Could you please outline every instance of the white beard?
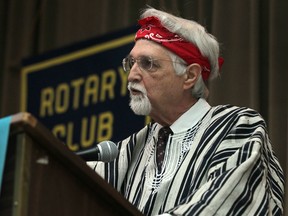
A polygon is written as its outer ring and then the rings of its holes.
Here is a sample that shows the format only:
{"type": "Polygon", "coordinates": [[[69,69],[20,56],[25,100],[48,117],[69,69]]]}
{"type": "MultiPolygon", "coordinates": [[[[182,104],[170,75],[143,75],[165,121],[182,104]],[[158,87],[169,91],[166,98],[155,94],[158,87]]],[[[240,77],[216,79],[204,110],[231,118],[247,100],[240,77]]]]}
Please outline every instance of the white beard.
{"type": "Polygon", "coordinates": [[[132,89],[130,88],[137,89],[139,92],[140,90],[142,94],[138,95],[133,95],[130,93],[130,107],[136,115],[149,115],[151,111],[151,104],[147,96],[147,93],[145,88],[138,84],[129,82],[128,85],[129,92],[132,89]]]}

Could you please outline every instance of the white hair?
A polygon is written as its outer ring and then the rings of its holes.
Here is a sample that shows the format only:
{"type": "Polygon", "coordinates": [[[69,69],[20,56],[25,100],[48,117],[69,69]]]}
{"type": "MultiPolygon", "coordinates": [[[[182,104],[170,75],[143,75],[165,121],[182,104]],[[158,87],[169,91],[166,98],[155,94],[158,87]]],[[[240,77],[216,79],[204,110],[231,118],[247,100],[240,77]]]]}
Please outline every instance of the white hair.
{"type": "Polygon", "coordinates": [[[160,21],[163,26],[171,32],[176,33],[184,39],[194,44],[200,51],[203,56],[208,58],[210,65],[211,70],[210,73],[209,80],[213,79],[219,75],[219,67],[218,63],[219,51],[219,45],[217,41],[214,36],[208,33],[205,28],[196,22],[191,20],[184,19],[162,11],[154,9],[149,7],[142,12],[141,18],[145,18],[151,16],[157,17],[160,21]]]}

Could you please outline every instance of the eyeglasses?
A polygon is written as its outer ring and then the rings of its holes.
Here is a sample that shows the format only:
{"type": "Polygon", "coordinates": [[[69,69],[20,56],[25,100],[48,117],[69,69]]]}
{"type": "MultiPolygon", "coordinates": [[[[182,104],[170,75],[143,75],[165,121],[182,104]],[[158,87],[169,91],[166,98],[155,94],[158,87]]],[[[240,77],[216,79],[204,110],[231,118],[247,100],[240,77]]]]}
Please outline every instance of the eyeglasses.
{"type": "MultiPolygon", "coordinates": [[[[152,72],[156,71],[160,66],[157,62],[157,60],[168,61],[173,62],[173,61],[165,59],[153,59],[152,57],[148,56],[141,56],[137,58],[131,57],[133,56],[129,56],[125,58],[124,58],[122,62],[122,65],[125,72],[129,72],[135,63],[136,61],[141,70],[152,72]]],[[[185,63],[178,62],[174,62],[177,63],[185,65],[183,64],[185,63]]]]}

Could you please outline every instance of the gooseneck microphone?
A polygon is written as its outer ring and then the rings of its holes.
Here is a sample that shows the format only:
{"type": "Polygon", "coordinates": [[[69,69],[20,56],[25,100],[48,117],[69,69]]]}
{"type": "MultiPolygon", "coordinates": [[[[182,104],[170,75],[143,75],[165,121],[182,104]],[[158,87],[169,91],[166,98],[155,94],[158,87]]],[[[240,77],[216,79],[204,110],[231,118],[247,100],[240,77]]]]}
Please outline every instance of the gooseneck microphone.
{"type": "Polygon", "coordinates": [[[115,143],[111,141],[102,141],[94,147],[89,149],[77,152],[75,153],[79,156],[84,160],[87,161],[98,161],[109,162],[114,160],[117,156],[119,151],[115,143]]]}

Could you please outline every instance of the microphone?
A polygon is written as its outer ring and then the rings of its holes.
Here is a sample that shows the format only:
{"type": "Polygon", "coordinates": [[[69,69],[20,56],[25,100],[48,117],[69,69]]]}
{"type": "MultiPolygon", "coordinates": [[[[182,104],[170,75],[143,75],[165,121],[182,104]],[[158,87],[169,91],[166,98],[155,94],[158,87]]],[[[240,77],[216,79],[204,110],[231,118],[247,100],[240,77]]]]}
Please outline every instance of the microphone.
{"type": "Polygon", "coordinates": [[[97,161],[110,162],[114,160],[117,156],[119,151],[115,143],[111,141],[102,141],[94,147],[89,149],[77,152],[76,151],[76,155],[80,156],[83,160],[88,161],[97,161]]]}

